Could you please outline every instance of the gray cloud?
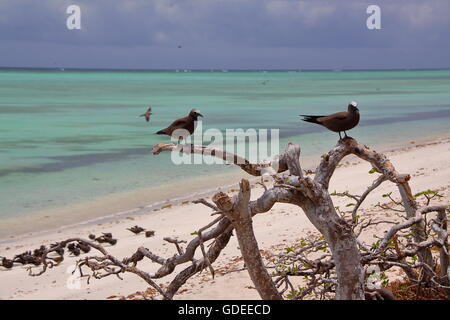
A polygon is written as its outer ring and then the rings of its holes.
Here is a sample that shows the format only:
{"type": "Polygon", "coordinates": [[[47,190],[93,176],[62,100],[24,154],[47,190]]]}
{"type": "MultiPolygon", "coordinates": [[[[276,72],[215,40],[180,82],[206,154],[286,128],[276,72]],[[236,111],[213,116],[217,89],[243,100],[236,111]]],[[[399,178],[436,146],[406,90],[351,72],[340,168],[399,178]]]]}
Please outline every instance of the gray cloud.
{"type": "Polygon", "coordinates": [[[450,0],[423,1],[419,0],[376,0],[382,11],[382,30],[371,31],[366,28],[366,8],[373,1],[349,0],[310,0],[306,1],[286,0],[120,0],[0,0],[0,66],[46,66],[128,68],[302,68],[309,68],[450,67],[450,45],[447,39],[450,29],[450,0]],[[80,5],[82,12],[82,30],[70,31],[66,29],[66,7],[72,4],[80,5]]]}

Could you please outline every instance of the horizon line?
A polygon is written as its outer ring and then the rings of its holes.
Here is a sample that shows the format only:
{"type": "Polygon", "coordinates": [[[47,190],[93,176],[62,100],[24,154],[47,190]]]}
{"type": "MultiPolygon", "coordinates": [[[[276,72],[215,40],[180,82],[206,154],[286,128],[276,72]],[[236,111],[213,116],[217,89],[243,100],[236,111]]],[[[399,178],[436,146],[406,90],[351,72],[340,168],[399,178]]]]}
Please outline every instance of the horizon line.
{"type": "Polygon", "coordinates": [[[15,70],[24,71],[31,70],[54,71],[98,71],[121,72],[177,72],[181,73],[194,72],[300,72],[323,71],[331,71],[335,72],[348,71],[417,71],[450,70],[450,67],[434,68],[355,68],[335,68],[331,69],[327,68],[306,68],[308,69],[294,68],[285,69],[283,68],[269,68],[265,69],[261,68],[256,69],[254,68],[247,69],[243,68],[232,68],[228,69],[224,68],[195,68],[191,69],[181,68],[155,68],[149,69],[127,68],[89,68],[67,67],[68,68],[60,67],[14,67],[0,66],[0,71],[9,70],[13,71],[15,70]]]}

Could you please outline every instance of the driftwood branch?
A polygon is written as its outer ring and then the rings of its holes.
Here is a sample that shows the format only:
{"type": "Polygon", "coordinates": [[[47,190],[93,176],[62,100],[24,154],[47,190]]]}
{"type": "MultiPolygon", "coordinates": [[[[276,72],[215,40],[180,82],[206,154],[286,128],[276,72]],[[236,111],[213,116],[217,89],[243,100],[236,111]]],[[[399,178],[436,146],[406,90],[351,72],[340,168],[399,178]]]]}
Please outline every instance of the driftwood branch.
{"type": "Polygon", "coordinates": [[[152,148],[153,155],[163,152],[178,152],[213,156],[238,166],[251,175],[258,176],[274,174],[275,185],[271,188],[265,186],[263,194],[257,199],[250,201],[250,183],[246,180],[241,181],[239,194],[233,200],[225,193],[217,193],[213,198],[214,204],[202,199],[193,202],[208,206],[220,216],[198,230],[197,235],[182,248],[178,239],[164,238],[175,245],[177,253],[168,259],[160,256],[141,246],[131,257],[120,260],[108,253],[102,246],[86,240],[77,238],[68,239],[45,251],[42,256],[42,271],[31,275],[40,275],[58,263],[47,254],[60,250],[71,242],[77,242],[97,250],[101,255],[85,257],[78,262],[79,268],[86,267],[92,271],[92,276],[98,279],[112,275],[119,277],[121,272],[132,272],[143,279],[166,299],[171,299],[186,281],[195,274],[207,268],[214,274],[213,264],[228,243],[235,229],[241,252],[251,279],[262,299],[282,299],[282,294],[290,289],[295,300],[313,293],[325,298],[330,293],[335,293],[336,299],[364,299],[366,292],[364,284],[364,265],[377,264],[386,269],[395,266],[411,271],[419,266],[424,269],[430,283],[444,287],[443,273],[436,275],[431,257],[431,246],[439,246],[442,268],[449,265],[446,207],[428,207],[419,209],[408,184],[409,175],[399,174],[387,158],[350,138],[339,140],[335,147],[323,156],[312,178],[304,176],[299,160],[301,147],[290,143],[284,153],[273,163],[253,164],[243,158],[223,150],[193,145],[158,144],[152,148]],[[385,181],[390,181],[398,186],[407,215],[407,220],[392,226],[376,246],[371,247],[356,239],[362,230],[370,226],[390,221],[371,221],[360,224],[360,232],[355,234],[354,227],[337,214],[328,190],[329,182],[340,161],[351,153],[370,163],[381,175],[362,195],[354,198],[358,202],[353,211],[353,217],[366,196],[385,181]],[[301,263],[302,267],[288,271],[277,269],[277,279],[273,282],[262,259],[254,233],[252,219],[255,215],[269,211],[277,203],[289,203],[299,207],[321,234],[320,238],[299,250],[281,257],[281,263],[301,263]],[[155,283],[155,279],[161,279],[173,273],[176,267],[186,263],[190,265],[176,275],[165,290],[155,283]],[[300,293],[296,293],[289,276],[309,276],[307,288],[300,293]],[[161,266],[154,273],[148,273],[138,268],[138,262],[146,258],[161,266]],[[429,224],[436,236],[430,238],[425,231],[427,224],[423,216],[431,212],[438,212],[438,217],[429,224]],[[402,243],[398,235],[402,230],[413,230],[414,242],[402,243]],[[307,255],[308,251],[318,254],[318,250],[327,250],[321,256],[312,260],[307,255]],[[404,259],[419,255],[419,263],[411,264],[404,259]],[[203,257],[196,260],[195,253],[199,246],[203,257]],[[203,245],[212,239],[208,251],[203,245]],[[284,289],[278,290],[284,283],[284,289]],[[394,247],[388,245],[393,241],[394,247]]]}
{"type": "Polygon", "coordinates": [[[249,203],[251,191],[250,184],[247,180],[243,179],[240,184],[240,192],[234,202],[225,194],[220,193],[215,195],[213,200],[226,216],[231,220],[236,232],[239,244],[249,275],[262,299],[267,300],[281,300],[282,298],[271,278],[265,266],[259,250],[257,241],[254,234],[252,223],[251,211],[249,207],[249,203]]]}
{"type": "MultiPolygon", "coordinates": [[[[151,150],[152,154],[156,155],[162,152],[179,152],[187,154],[197,154],[215,157],[236,165],[249,174],[255,176],[260,176],[266,173],[281,173],[288,170],[288,163],[292,164],[294,159],[300,155],[300,146],[289,143],[286,153],[281,156],[276,160],[271,163],[252,163],[248,160],[242,157],[218,148],[212,148],[205,146],[201,146],[189,144],[182,145],[174,144],[155,144],[151,150]]],[[[300,165],[298,161],[295,161],[295,167],[290,168],[295,172],[294,175],[301,175],[302,173],[300,165]]]]}

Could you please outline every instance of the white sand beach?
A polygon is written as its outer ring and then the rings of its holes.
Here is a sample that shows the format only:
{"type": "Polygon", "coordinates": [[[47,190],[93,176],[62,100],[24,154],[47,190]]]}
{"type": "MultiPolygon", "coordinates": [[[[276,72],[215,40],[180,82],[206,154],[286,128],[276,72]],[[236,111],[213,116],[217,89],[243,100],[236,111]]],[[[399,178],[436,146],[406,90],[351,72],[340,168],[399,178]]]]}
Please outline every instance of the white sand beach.
{"type": "MultiPolygon", "coordinates": [[[[123,216],[98,223],[88,223],[36,234],[30,234],[0,239],[0,256],[11,258],[17,254],[72,237],[80,237],[87,238],[90,233],[99,235],[103,232],[111,232],[119,242],[114,246],[104,246],[109,252],[119,258],[128,257],[140,246],[145,246],[160,256],[169,257],[176,253],[175,247],[162,239],[169,236],[188,241],[194,237],[190,234],[213,220],[210,209],[202,204],[183,203],[137,216],[123,216]],[[154,237],[146,238],[143,234],[135,235],[125,229],[137,225],[156,232],[154,237]]],[[[71,275],[67,271],[80,257],[70,257],[66,256],[62,264],[37,277],[28,276],[26,267],[17,265],[11,269],[0,268],[0,299],[106,299],[112,296],[125,296],[149,288],[145,282],[133,274],[123,274],[123,281],[113,276],[101,280],[91,279],[89,285],[84,278],[79,289],[68,289],[67,282],[71,275]]],[[[411,174],[410,184],[414,193],[429,189],[438,190],[445,196],[434,201],[439,204],[448,203],[450,199],[450,139],[446,138],[426,143],[416,143],[412,141],[403,148],[385,153],[399,172],[411,174]]],[[[260,299],[255,289],[249,288],[252,284],[246,270],[229,272],[233,269],[242,269],[236,236],[232,238],[214,265],[218,271],[214,281],[206,270],[190,279],[174,299],[260,299]]],[[[288,204],[277,204],[271,211],[254,217],[253,222],[260,249],[275,253],[309,232],[313,232],[314,228],[299,208],[288,204]]],[[[375,177],[367,172],[372,168],[368,163],[351,156],[344,159],[342,166],[338,167],[331,181],[330,192],[347,190],[355,194],[361,194],[375,177]]],[[[362,214],[370,213],[378,215],[389,214],[374,207],[379,201],[383,201],[381,195],[391,191],[398,198],[396,186],[386,181],[368,197],[362,207],[362,214]]],[[[148,271],[155,270],[159,266],[146,261],[139,264],[140,268],[148,271]]],[[[254,184],[252,191],[252,199],[256,198],[264,191],[260,185],[254,184]]],[[[335,205],[344,207],[349,200],[335,197],[335,205]]],[[[156,282],[166,284],[171,278],[167,277],[156,282]]],[[[182,266],[178,266],[175,272],[182,270],[182,266]]],[[[244,172],[241,177],[249,177],[244,172]]],[[[379,232],[383,231],[380,225],[379,232]]]]}

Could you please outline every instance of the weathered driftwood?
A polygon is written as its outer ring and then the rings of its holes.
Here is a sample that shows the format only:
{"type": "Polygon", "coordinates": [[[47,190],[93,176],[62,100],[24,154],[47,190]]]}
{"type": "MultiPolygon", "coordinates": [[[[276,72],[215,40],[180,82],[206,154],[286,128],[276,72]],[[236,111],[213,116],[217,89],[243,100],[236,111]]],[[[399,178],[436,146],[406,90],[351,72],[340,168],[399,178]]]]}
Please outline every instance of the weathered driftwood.
{"type": "MultiPolygon", "coordinates": [[[[299,160],[300,147],[290,143],[285,153],[281,156],[275,172],[280,173],[290,169],[290,175],[282,185],[292,191],[282,202],[292,203],[300,206],[314,226],[323,234],[329,245],[335,261],[339,285],[336,294],[337,299],[362,299],[364,294],[363,283],[364,276],[360,261],[360,255],[356,239],[350,226],[337,215],[328,191],[329,182],[339,162],[347,155],[353,154],[370,163],[381,175],[366,191],[359,200],[353,214],[355,218],[357,210],[368,194],[386,180],[393,182],[398,186],[406,211],[410,217],[415,216],[417,210],[417,206],[408,183],[410,176],[405,174],[399,174],[391,163],[384,155],[380,154],[351,138],[346,138],[338,141],[337,145],[326,154],[322,156],[322,160],[315,171],[315,176],[313,180],[303,177],[299,160]]],[[[246,160],[238,157],[224,156],[223,150],[211,149],[207,147],[190,145],[184,146],[179,146],[171,144],[156,145],[151,151],[155,154],[165,151],[175,151],[189,153],[206,154],[214,156],[219,155],[224,159],[230,160],[248,173],[256,176],[261,175],[262,169],[266,169],[269,164],[251,164],[246,160]]],[[[419,221],[414,224],[414,237],[416,242],[420,243],[426,239],[423,222],[419,221]]],[[[424,246],[419,253],[420,262],[432,265],[431,250],[424,246]]],[[[268,192],[265,192],[261,200],[267,199],[268,192]]],[[[279,188],[269,190],[270,195],[279,188]]],[[[270,203],[266,207],[271,207],[274,203],[270,203]]]]}
{"type": "Polygon", "coordinates": [[[214,196],[213,200],[226,217],[230,220],[236,231],[237,236],[240,249],[250,276],[256,288],[262,299],[267,300],[282,300],[282,297],[274,284],[264,264],[263,260],[259,251],[258,244],[253,231],[251,213],[249,205],[251,190],[250,184],[247,180],[243,179],[240,184],[240,192],[233,202],[226,194],[219,193],[214,196]]]}
{"type": "MultiPolygon", "coordinates": [[[[274,283],[264,265],[253,230],[252,217],[258,214],[267,212],[277,203],[288,203],[301,207],[308,218],[322,235],[331,252],[314,261],[299,257],[314,270],[300,270],[298,274],[313,275],[310,286],[302,295],[308,294],[319,282],[326,287],[323,292],[335,291],[337,299],[364,299],[365,294],[363,265],[382,263],[384,267],[399,266],[408,271],[419,266],[429,271],[431,282],[441,285],[442,273],[439,279],[431,266],[428,255],[431,246],[436,245],[442,249],[441,266],[448,265],[447,232],[444,226],[447,222],[445,211],[446,207],[430,207],[418,209],[408,183],[409,175],[399,174],[387,158],[365,146],[358,144],[353,138],[340,139],[335,147],[323,156],[313,179],[304,176],[299,162],[300,146],[290,143],[277,163],[252,164],[245,159],[218,149],[192,145],[159,144],[154,146],[152,150],[153,154],[172,151],[215,156],[235,164],[251,175],[260,176],[269,173],[275,174],[287,172],[282,176],[274,175],[276,183],[272,189],[265,188],[264,193],[257,199],[250,201],[250,189],[248,181],[242,180],[239,193],[233,201],[227,194],[219,193],[213,197],[214,205],[203,199],[196,201],[209,207],[221,216],[199,230],[196,236],[183,248],[179,245],[181,241],[169,238],[165,239],[176,246],[177,254],[168,258],[163,258],[142,247],[137,250],[131,257],[120,260],[112,256],[101,246],[82,239],[69,239],[46,251],[43,256],[43,269],[35,275],[40,275],[53,265],[47,258],[48,253],[55,252],[72,241],[80,241],[98,250],[103,256],[90,256],[79,261],[79,267],[86,266],[92,270],[94,278],[101,278],[111,275],[120,276],[120,272],[129,272],[137,274],[160,293],[164,299],[171,299],[181,286],[193,275],[207,268],[214,274],[212,265],[229,241],[233,230],[235,230],[248,272],[262,299],[282,299],[281,293],[276,290],[283,282],[294,291],[286,275],[280,276],[274,283]],[[349,224],[337,214],[328,190],[329,182],[339,162],[348,154],[353,154],[370,163],[381,175],[362,195],[355,198],[358,208],[370,192],[387,180],[397,184],[408,216],[407,220],[400,224],[393,226],[384,237],[377,248],[372,249],[359,242],[354,231],[355,225],[349,224]],[[414,247],[401,250],[396,246],[396,255],[387,244],[396,237],[397,231],[415,226],[414,239],[414,247]],[[438,219],[431,225],[438,236],[434,238],[425,236],[423,215],[432,211],[439,212],[438,219]],[[153,281],[173,273],[176,267],[185,263],[192,264],[178,273],[164,291],[153,281]],[[137,268],[137,263],[145,258],[162,266],[156,272],[148,273],[137,268]],[[414,256],[419,253],[420,262],[412,265],[403,262],[402,258],[414,256]],[[337,281],[325,277],[318,278],[314,277],[321,274],[328,275],[333,268],[336,274],[337,281]],[[203,257],[198,260],[193,256],[199,246],[203,257]],[[204,243],[213,240],[208,250],[204,248],[204,243]]],[[[360,231],[373,223],[370,222],[360,227],[360,231]]],[[[353,213],[354,219],[357,208],[353,213]]]]}
{"type": "MultiPolygon", "coordinates": [[[[304,178],[299,161],[300,147],[290,143],[284,155],[280,157],[276,172],[283,172],[289,169],[291,175],[285,179],[290,192],[281,197],[281,201],[299,205],[316,228],[322,233],[329,244],[335,261],[338,279],[338,288],[336,294],[337,299],[364,299],[364,273],[360,261],[360,256],[356,240],[351,228],[336,212],[332,201],[327,189],[329,180],[336,166],[343,157],[352,152],[345,143],[338,143],[337,147],[324,157],[316,172],[314,181],[308,177],[304,178]]],[[[151,152],[155,154],[165,151],[173,151],[214,155],[223,156],[224,152],[220,150],[216,151],[207,147],[190,145],[186,146],[168,145],[156,145],[151,152]]],[[[259,201],[260,208],[258,212],[264,212],[270,209],[276,201],[269,201],[279,197],[282,188],[275,188],[265,192],[259,201]]],[[[228,157],[247,172],[254,175],[261,175],[261,167],[257,164],[252,164],[236,157],[228,157]]]]}
{"type": "MultiPolygon", "coordinates": [[[[249,174],[255,176],[260,176],[266,172],[277,173],[285,172],[288,168],[286,163],[290,160],[289,158],[292,153],[288,152],[279,158],[275,166],[271,163],[266,163],[262,164],[256,163],[257,164],[251,163],[246,159],[240,156],[221,149],[189,144],[182,145],[178,144],[169,144],[155,144],[151,150],[152,154],[156,155],[162,152],[181,152],[187,154],[197,154],[216,157],[232,164],[236,165],[249,174]],[[275,172],[270,169],[274,168],[275,172]]],[[[291,144],[289,148],[299,148],[299,146],[291,144]]]]}

